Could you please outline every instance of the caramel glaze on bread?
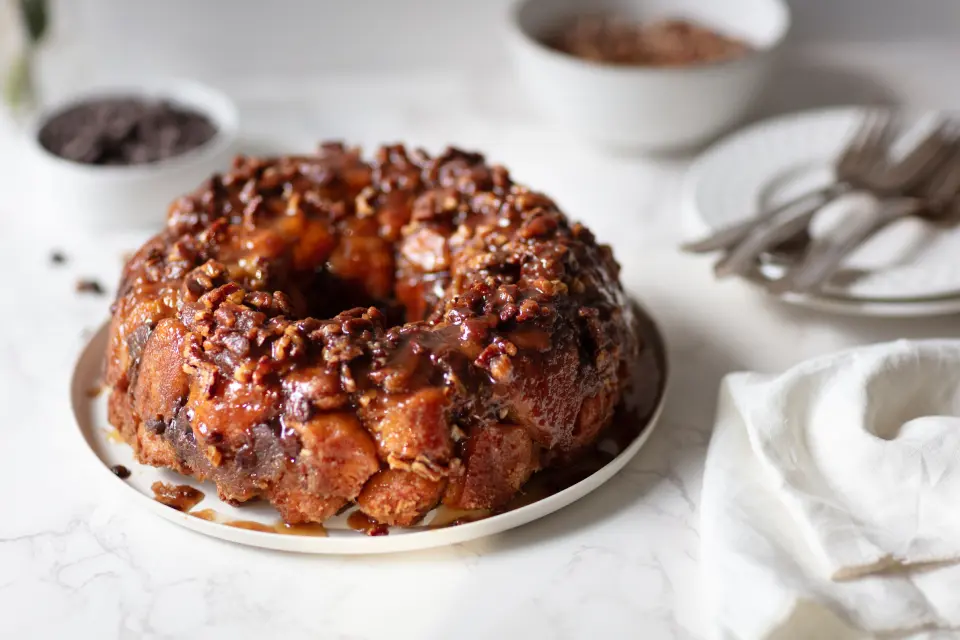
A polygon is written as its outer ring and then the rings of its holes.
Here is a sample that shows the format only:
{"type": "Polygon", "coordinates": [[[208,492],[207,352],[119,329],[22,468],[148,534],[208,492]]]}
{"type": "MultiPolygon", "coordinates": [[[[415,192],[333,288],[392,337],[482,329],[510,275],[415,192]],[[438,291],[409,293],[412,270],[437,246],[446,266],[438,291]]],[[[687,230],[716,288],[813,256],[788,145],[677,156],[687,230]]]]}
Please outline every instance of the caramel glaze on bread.
{"type": "Polygon", "coordinates": [[[110,419],[143,462],[216,483],[221,498],[235,504],[258,498],[269,500],[288,523],[321,522],[352,502],[378,522],[410,526],[439,503],[462,509],[495,508],[509,501],[538,469],[564,464],[597,439],[628,386],[641,346],[611,251],[580,224],[570,223],[549,198],[512,182],[505,168],[487,165],[481,155],[450,149],[435,157],[399,146],[381,147],[372,163],[340,144],[323,144],[318,154],[264,159],[238,157],[231,170],[172,203],[165,230],[149,241],[126,263],[114,308],[107,355],[110,419]]]}

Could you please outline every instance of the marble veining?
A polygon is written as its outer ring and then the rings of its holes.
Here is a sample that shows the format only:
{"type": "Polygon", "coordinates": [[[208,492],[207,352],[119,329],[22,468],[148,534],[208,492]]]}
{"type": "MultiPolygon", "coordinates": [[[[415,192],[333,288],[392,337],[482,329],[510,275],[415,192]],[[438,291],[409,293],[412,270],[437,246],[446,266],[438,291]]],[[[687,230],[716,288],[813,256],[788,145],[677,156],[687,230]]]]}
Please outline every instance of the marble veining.
{"type": "MultiPolygon", "coordinates": [[[[141,511],[81,454],[66,391],[74,359],[90,333],[105,320],[124,252],[141,244],[145,233],[119,232],[96,236],[59,230],[56,220],[69,212],[33,212],[12,131],[0,131],[0,175],[12,177],[0,192],[1,254],[18,269],[5,280],[0,317],[0,485],[0,636],[14,638],[412,638],[702,638],[708,633],[699,584],[698,508],[703,460],[710,436],[718,381],[727,372],[743,369],[775,371],[807,357],[842,347],[896,338],[958,335],[953,320],[887,321],[829,317],[769,302],[739,283],[715,283],[707,262],[679,255],[675,248],[685,230],[677,199],[687,158],[634,158],[582,151],[577,142],[558,137],[522,104],[490,99],[494,91],[516,91],[508,77],[485,78],[484,91],[460,78],[431,78],[415,93],[393,79],[320,79],[337,101],[301,92],[295,101],[260,100],[256,86],[236,87],[249,145],[309,147],[313,140],[336,137],[368,145],[399,139],[436,149],[448,141],[486,150],[491,159],[508,165],[517,178],[553,195],[571,216],[582,220],[615,249],[626,285],[648,306],[668,337],[672,376],[664,418],[646,446],[619,475],[587,498],[542,520],[501,535],[448,548],[382,557],[313,557],[241,547],[193,533],[141,511]],[[103,297],[76,294],[74,284],[78,277],[96,277],[111,291],[103,297]],[[65,252],[68,264],[55,266],[48,259],[53,248],[65,252]]],[[[883,62],[861,53],[849,58],[861,66],[883,62]]],[[[939,84],[925,98],[944,99],[939,84]]]]}

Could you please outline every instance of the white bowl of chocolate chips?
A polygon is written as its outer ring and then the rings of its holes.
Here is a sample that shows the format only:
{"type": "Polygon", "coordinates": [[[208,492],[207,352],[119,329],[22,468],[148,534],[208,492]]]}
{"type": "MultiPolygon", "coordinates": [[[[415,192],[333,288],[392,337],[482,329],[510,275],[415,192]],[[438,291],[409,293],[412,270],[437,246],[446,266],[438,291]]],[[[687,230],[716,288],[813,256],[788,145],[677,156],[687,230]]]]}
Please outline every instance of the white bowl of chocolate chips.
{"type": "Polygon", "coordinates": [[[72,227],[92,230],[161,227],[172,200],[198,186],[205,177],[227,168],[236,149],[239,115],[233,102],[220,92],[195,82],[179,82],[146,86],[100,88],[44,110],[27,132],[34,179],[33,200],[43,218],[58,220],[72,227]]]}

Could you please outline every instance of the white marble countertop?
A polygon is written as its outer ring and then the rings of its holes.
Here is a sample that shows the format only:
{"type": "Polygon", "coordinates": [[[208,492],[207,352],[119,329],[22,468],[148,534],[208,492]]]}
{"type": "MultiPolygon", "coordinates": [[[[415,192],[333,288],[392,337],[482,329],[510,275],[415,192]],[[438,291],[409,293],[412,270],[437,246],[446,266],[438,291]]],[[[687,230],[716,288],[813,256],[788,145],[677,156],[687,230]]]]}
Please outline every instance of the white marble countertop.
{"type": "MultiPolygon", "coordinates": [[[[687,157],[655,158],[612,157],[557,136],[523,105],[509,77],[322,77],[293,89],[278,84],[236,89],[249,141],[306,148],[319,138],[335,137],[358,143],[404,140],[436,149],[449,140],[510,166],[517,178],[554,196],[570,215],[587,223],[603,241],[613,244],[627,287],[642,299],[662,325],[669,342],[672,380],[665,416],[647,446],[623,472],[588,498],[538,522],[488,539],[437,550],[382,557],[313,557],[252,549],[209,539],[156,518],[101,485],[79,451],[67,398],[67,380],[85,337],[107,317],[110,298],[75,294],[76,278],[91,276],[112,287],[118,277],[122,253],[137,246],[144,234],[122,233],[88,236],[60,232],[55,219],[32,212],[10,132],[0,139],[0,220],[0,252],[7,266],[0,312],[0,485],[0,636],[12,638],[243,638],[247,637],[396,638],[700,638],[708,634],[699,584],[698,501],[718,382],[724,373],[743,369],[778,370],[803,358],[847,346],[902,337],[957,336],[955,319],[896,321],[831,317],[789,308],[763,298],[739,283],[714,283],[706,262],[679,255],[675,248],[684,231],[677,198],[687,157]],[[55,267],[48,258],[52,249],[63,250],[69,262],[55,267]]],[[[960,88],[941,83],[957,50],[904,45],[894,55],[889,48],[824,48],[792,59],[765,109],[771,111],[880,97],[943,105],[960,104],[960,88]]]]}

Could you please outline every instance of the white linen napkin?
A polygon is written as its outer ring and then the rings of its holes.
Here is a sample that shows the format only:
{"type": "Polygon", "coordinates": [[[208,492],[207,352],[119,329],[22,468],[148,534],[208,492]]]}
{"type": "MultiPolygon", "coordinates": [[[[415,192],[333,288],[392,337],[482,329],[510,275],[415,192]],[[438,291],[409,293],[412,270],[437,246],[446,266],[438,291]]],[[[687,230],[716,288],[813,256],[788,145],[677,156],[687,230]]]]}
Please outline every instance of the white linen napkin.
{"type": "Polygon", "coordinates": [[[861,638],[875,635],[921,633],[926,636],[960,637],[960,497],[960,341],[898,341],[839,353],[805,362],[778,376],[743,373],[729,375],[722,384],[716,427],[707,457],[701,507],[702,561],[712,629],[719,638],[861,638]]]}

